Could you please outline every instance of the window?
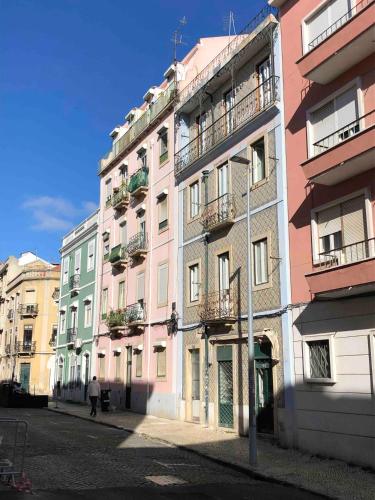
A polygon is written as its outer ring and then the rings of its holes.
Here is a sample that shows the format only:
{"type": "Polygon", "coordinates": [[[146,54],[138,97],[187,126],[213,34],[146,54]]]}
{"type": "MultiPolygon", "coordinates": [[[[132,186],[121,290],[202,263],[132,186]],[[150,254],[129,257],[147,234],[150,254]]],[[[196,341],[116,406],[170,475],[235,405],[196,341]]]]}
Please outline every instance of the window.
{"type": "Polygon", "coordinates": [[[189,267],[189,276],[190,292],[189,290],[190,296],[190,302],[195,302],[199,300],[199,264],[194,264],[189,267]]]}
{"type": "Polygon", "coordinates": [[[206,130],[206,114],[205,112],[200,115],[196,117],[196,129],[198,140],[198,153],[202,154],[202,152],[204,152],[206,145],[205,146],[206,130]]]}
{"type": "Polygon", "coordinates": [[[115,380],[120,380],[121,376],[121,352],[114,352],[115,364],[115,380]]]}
{"type": "Polygon", "coordinates": [[[136,377],[142,377],[142,350],[138,349],[136,353],[136,377]]]}
{"type": "Polygon", "coordinates": [[[303,351],[304,373],[304,377],[307,382],[324,383],[335,383],[334,356],[334,340],[332,335],[328,336],[317,336],[303,339],[303,351]]]}
{"type": "Polygon", "coordinates": [[[164,163],[165,163],[168,158],[168,130],[167,128],[163,128],[161,132],[159,134],[159,145],[160,149],[159,160],[160,165],[164,163]]]}
{"type": "Polygon", "coordinates": [[[144,279],[144,272],[137,274],[137,287],[136,291],[137,293],[137,301],[143,303],[144,299],[145,282],[144,279]]]}
{"type": "Polygon", "coordinates": [[[264,138],[252,145],[252,184],[254,185],[262,180],[266,178],[265,157],[265,149],[264,138]]]}
{"type": "Polygon", "coordinates": [[[166,348],[164,347],[157,347],[156,353],[157,359],[157,377],[166,377],[166,348]]]}
{"type": "Polygon", "coordinates": [[[63,284],[67,284],[68,283],[69,271],[69,257],[65,257],[63,261],[63,284]]]}
{"type": "Polygon", "coordinates": [[[108,290],[107,288],[102,290],[102,296],[101,313],[102,319],[106,319],[107,315],[108,299],[108,290]]]}
{"type": "Polygon", "coordinates": [[[226,123],[227,133],[229,133],[233,130],[234,124],[234,114],[233,110],[235,99],[234,89],[229,89],[223,96],[224,106],[225,110],[224,111],[226,115],[226,123]]]}
{"type": "Polygon", "coordinates": [[[267,238],[265,238],[253,243],[254,277],[254,285],[260,285],[269,282],[268,269],[268,245],[267,238]]]}
{"type": "Polygon", "coordinates": [[[76,359],[76,382],[79,387],[81,383],[81,359],[82,358],[78,357],[76,359]]]}
{"type": "Polygon", "coordinates": [[[126,222],[124,222],[120,224],[120,242],[122,246],[126,246],[127,244],[127,226],[126,222]]]}
{"type": "Polygon", "coordinates": [[[120,184],[123,184],[127,182],[128,174],[128,166],[124,164],[119,168],[119,174],[120,184]]]}
{"type": "Polygon", "coordinates": [[[200,203],[200,196],[199,181],[195,182],[189,186],[190,192],[190,218],[194,218],[198,216],[199,215],[200,203]]]}
{"type": "Polygon", "coordinates": [[[271,103],[271,65],[270,58],[268,57],[257,66],[257,70],[259,90],[258,94],[259,100],[259,108],[262,109],[267,106],[271,103]]]}
{"type": "Polygon", "coordinates": [[[66,312],[67,311],[63,310],[61,311],[60,312],[60,334],[64,334],[66,329],[66,312]]]}
{"type": "Polygon", "coordinates": [[[26,325],[24,326],[23,339],[24,349],[30,348],[32,344],[33,328],[33,326],[31,325],[26,325]]]}
{"type": "Polygon", "coordinates": [[[58,327],[57,325],[53,325],[52,327],[52,331],[51,338],[52,343],[56,343],[57,337],[58,327]]]}
{"type": "Polygon", "coordinates": [[[138,158],[139,168],[142,168],[147,169],[147,151],[145,148],[141,148],[138,153],[138,158]]]}
{"type": "Polygon", "coordinates": [[[226,164],[219,166],[217,170],[218,180],[218,197],[219,197],[223,196],[229,192],[229,169],[228,164],[226,164]]]}
{"type": "Polygon", "coordinates": [[[94,269],[95,257],[94,253],[95,251],[95,240],[91,240],[88,244],[88,248],[87,265],[87,271],[91,271],[94,269]]]}
{"type": "Polygon", "coordinates": [[[331,100],[310,113],[309,119],[310,123],[309,129],[310,145],[310,157],[324,152],[328,149],[359,132],[360,128],[357,96],[357,88],[354,86],[336,96],[331,100]]]}
{"type": "Polygon", "coordinates": [[[118,309],[123,309],[125,306],[125,281],[121,281],[123,282],[119,282],[118,289],[118,309]]]}
{"type": "Polygon", "coordinates": [[[75,381],[76,365],[76,360],[75,356],[71,356],[70,361],[70,368],[69,381],[72,385],[75,381]]]}
{"type": "Polygon", "coordinates": [[[85,328],[93,326],[92,325],[92,304],[91,299],[88,299],[85,304],[84,309],[84,326],[85,328]]]}
{"type": "Polygon", "coordinates": [[[219,272],[219,291],[221,292],[229,290],[229,252],[226,252],[218,256],[219,272]]]}
{"type": "Polygon", "coordinates": [[[64,359],[63,357],[59,357],[57,375],[57,381],[60,382],[60,385],[63,381],[63,375],[64,363],[64,359]]]}
{"type": "Polygon", "coordinates": [[[164,306],[168,304],[168,263],[158,264],[158,283],[157,300],[158,306],[164,306]]]}
{"type": "Polygon", "coordinates": [[[158,218],[159,220],[158,224],[159,232],[167,228],[168,226],[168,196],[164,195],[158,202],[158,218]]]}
{"type": "Polygon", "coordinates": [[[103,260],[106,261],[108,260],[110,251],[110,245],[108,241],[105,241],[103,244],[103,260]]]}
{"type": "Polygon", "coordinates": [[[74,261],[74,274],[80,274],[81,258],[81,249],[80,249],[75,252],[74,261]]]}
{"type": "Polygon", "coordinates": [[[99,378],[100,380],[104,380],[105,376],[105,355],[103,354],[99,354],[98,361],[99,378]]]}
{"type": "Polygon", "coordinates": [[[110,203],[112,196],[112,180],[110,177],[106,182],[106,205],[107,207],[110,203]]]}

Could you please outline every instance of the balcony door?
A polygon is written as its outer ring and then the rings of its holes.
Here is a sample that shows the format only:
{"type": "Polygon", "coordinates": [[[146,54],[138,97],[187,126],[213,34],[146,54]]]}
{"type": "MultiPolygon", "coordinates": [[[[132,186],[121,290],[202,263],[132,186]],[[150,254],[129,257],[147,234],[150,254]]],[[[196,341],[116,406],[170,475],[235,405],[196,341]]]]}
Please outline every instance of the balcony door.
{"type": "Polygon", "coordinates": [[[197,156],[199,156],[203,154],[206,148],[206,113],[204,112],[197,116],[196,119],[197,143],[197,156]]]}
{"type": "Polygon", "coordinates": [[[77,309],[76,307],[72,307],[71,310],[71,327],[73,330],[73,336],[74,334],[74,330],[76,329],[78,317],[77,316],[77,309]]]}
{"type": "Polygon", "coordinates": [[[234,91],[235,90],[231,89],[225,93],[224,96],[225,121],[226,127],[226,133],[227,135],[231,133],[233,131],[234,127],[234,112],[235,96],[234,91]]]}
{"type": "Polygon", "coordinates": [[[199,349],[193,349],[190,351],[191,365],[191,413],[192,421],[199,422],[200,420],[200,353],[199,349]]]}
{"type": "Polygon", "coordinates": [[[219,274],[219,317],[221,317],[229,315],[230,306],[229,285],[229,264],[230,266],[229,257],[229,252],[226,252],[218,256],[219,274]]]}
{"type": "Polygon", "coordinates": [[[261,110],[265,107],[270,104],[271,100],[271,85],[270,81],[271,73],[271,68],[270,59],[269,57],[266,59],[257,66],[259,97],[259,109],[261,110]]]}
{"type": "Polygon", "coordinates": [[[217,172],[218,198],[218,217],[219,221],[226,220],[229,215],[228,211],[229,211],[228,195],[229,191],[229,167],[227,163],[217,168],[217,172]]]}

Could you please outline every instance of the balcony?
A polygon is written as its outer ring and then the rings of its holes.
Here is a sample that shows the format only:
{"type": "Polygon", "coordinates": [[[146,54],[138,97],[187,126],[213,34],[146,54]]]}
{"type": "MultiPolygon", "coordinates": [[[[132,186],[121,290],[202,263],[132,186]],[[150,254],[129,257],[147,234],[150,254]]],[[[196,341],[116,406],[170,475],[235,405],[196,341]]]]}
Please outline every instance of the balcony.
{"type": "Polygon", "coordinates": [[[334,185],[368,170],[374,168],[375,126],[375,111],[373,110],[368,113],[317,142],[313,144],[313,156],[305,161],[301,165],[305,175],[308,180],[319,184],[330,185],[334,185]]]}
{"type": "Polygon", "coordinates": [[[128,191],[132,197],[137,198],[143,196],[147,193],[148,189],[148,170],[146,167],[142,167],[136,171],[130,178],[128,186],[128,191]]]}
{"type": "Polygon", "coordinates": [[[112,249],[109,256],[109,261],[111,264],[113,269],[114,268],[120,269],[124,267],[125,267],[128,262],[128,256],[127,247],[123,246],[120,244],[112,248],[112,249]]]}
{"type": "Polygon", "coordinates": [[[147,252],[147,234],[143,232],[140,232],[130,238],[129,242],[126,248],[129,256],[134,259],[139,258],[144,258],[147,252]]]}
{"type": "Polygon", "coordinates": [[[200,220],[205,232],[212,232],[223,228],[232,225],[234,221],[236,210],[235,212],[234,195],[227,193],[208,203],[202,213],[200,220]]]}
{"type": "Polygon", "coordinates": [[[21,317],[36,317],[38,314],[38,304],[20,304],[18,308],[18,313],[19,313],[21,317]]]}
{"type": "Polygon", "coordinates": [[[9,321],[13,321],[14,319],[14,310],[12,309],[10,310],[9,310],[7,314],[7,318],[9,321]]]}
{"type": "Polygon", "coordinates": [[[36,348],[36,341],[27,341],[29,342],[23,341],[19,341],[17,342],[16,343],[16,351],[19,356],[31,356],[35,354],[36,348]]]}
{"type": "Polygon", "coordinates": [[[359,0],[356,5],[309,43],[306,54],[297,61],[298,68],[303,77],[312,81],[322,84],[327,84],[336,78],[341,74],[373,53],[373,25],[375,17],[375,0],[359,0]]]}
{"type": "Polygon", "coordinates": [[[199,308],[199,313],[201,321],[206,324],[231,324],[237,320],[237,305],[232,289],[226,289],[220,291],[212,292],[207,295],[202,297],[202,302],[199,308]]]}
{"type": "Polygon", "coordinates": [[[12,351],[11,346],[11,344],[7,344],[6,346],[5,344],[5,355],[9,356],[10,355],[12,351]]]}
{"type": "Polygon", "coordinates": [[[78,293],[80,288],[80,274],[75,274],[69,278],[69,289],[72,294],[74,293],[78,293]]]}
{"type": "Polygon", "coordinates": [[[146,320],[146,307],[143,301],[140,301],[136,303],[126,307],[124,315],[125,321],[128,327],[135,327],[144,325],[146,320]]]}
{"type": "Polygon", "coordinates": [[[119,188],[115,188],[114,193],[112,197],[112,205],[115,210],[121,210],[127,207],[129,203],[129,195],[128,191],[127,186],[124,182],[119,188]]]}
{"type": "Polygon", "coordinates": [[[59,302],[60,294],[60,288],[55,288],[53,293],[52,295],[52,299],[57,303],[59,302]]]}
{"type": "Polygon", "coordinates": [[[369,239],[335,249],[327,253],[320,254],[315,271],[306,275],[306,277],[311,293],[318,298],[331,299],[367,293],[375,291],[375,238],[369,239]]]}
{"type": "Polygon", "coordinates": [[[54,336],[50,338],[49,342],[49,346],[53,349],[55,350],[57,345],[57,341],[56,336],[54,336]]]}
{"type": "Polygon", "coordinates": [[[111,333],[115,338],[122,337],[122,333],[125,329],[126,324],[125,319],[125,311],[121,309],[116,310],[111,310],[107,316],[106,323],[111,333]]]}
{"type": "Polygon", "coordinates": [[[99,173],[103,173],[113,162],[118,161],[124,156],[135,143],[143,137],[149,128],[156,120],[160,118],[162,114],[173,106],[176,95],[176,86],[174,80],[143,113],[138,119],[131,124],[125,133],[113,146],[113,147],[106,157],[101,160],[99,166],[99,173]]]}
{"type": "Polygon", "coordinates": [[[77,327],[67,328],[67,342],[68,346],[73,346],[76,340],[77,336],[77,327]]]}
{"type": "Polygon", "coordinates": [[[254,89],[230,109],[175,154],[175,175],[178,176],[191,165],[211,151],[217,146],[240,129],[249,122],[270,108],[276,103],[277,95],[278,77],[272,76],[261,85],[254,89]]]}

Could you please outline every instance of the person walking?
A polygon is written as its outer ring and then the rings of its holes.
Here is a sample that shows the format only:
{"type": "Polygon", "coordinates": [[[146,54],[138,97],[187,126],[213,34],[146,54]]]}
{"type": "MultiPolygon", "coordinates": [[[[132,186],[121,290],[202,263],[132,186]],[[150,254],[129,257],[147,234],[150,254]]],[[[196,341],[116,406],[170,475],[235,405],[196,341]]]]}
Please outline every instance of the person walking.
{"type": "Polygon", "coordinates": [[[97,402],[100,395],[100,391],[101,391],[99,382],[97,381],[96,376],[94,376],[92,381],[89,383],[88,388],[88,393],[91,405],[91,409],[90,416],[95,417],[97,413],[97,402]]]}

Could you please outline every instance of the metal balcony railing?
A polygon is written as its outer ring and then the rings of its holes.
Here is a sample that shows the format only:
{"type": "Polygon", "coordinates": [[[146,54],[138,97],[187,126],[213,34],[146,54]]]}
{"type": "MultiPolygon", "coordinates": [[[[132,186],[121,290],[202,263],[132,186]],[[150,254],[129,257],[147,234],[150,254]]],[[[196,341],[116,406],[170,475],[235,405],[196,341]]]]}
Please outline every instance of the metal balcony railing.
{"type": "Polygon", "coordinates": [[[126,263],[128,259],[128,254],[127,247],[120,244],[114,247],[113,247],[110,253],[109,258],[109,262],[114,266],[120,265],[126,263]]]}
{"type": "Polygon", "coordinates": [[[79,288],[80,284],[80,274],[75,274],[69,278],[69,289],[71,290],[75,290],[79,288]]]}
{"type": "Polygon", "coordinates": [[[34,354],[36,350],[36,341],[17,341],[16,344],[16,352],[19,354],[34,354]]]}
{"type": "Polygon", "coordinates": [[[51,339],[49,341],[49,346],[52,348],[56,348],[57,342],[56,335],[55,337],[51,337],[51,339]]]}
{"type": "Polygon", "coordinates": [[[370,126],[375,124],[375,110],[371,110],[371,111],[362,116],[358,118],[354,121],[323,138],[313,144],[313,156],[323,153],[335,146],[354,136],[366,128],[370,126]]]}
{"type": "Polygon", "coordinates": [[[143,187],[144,188],[148,187],[148,170],[146,167],[142,167],[136,171],[130,178],[128,185],[128,190],[130,194],[134,194],[138,189],[143,187]]]}
{"type": "Polygon", "coordinates": [[[55,288],[55,289],[52,295],[52,299],[55,301],[58,301],[60,297],[60,288],[55,288]]]}
{"type": "Polygon", "coordinates": [[[312,50],[319,45],[326,39],[354,17],[357,14],[363,10],[367,6],[374,2],[374,0],[360,0],[349,10],[342,16],[326,29],[322,32],[308,44],[308,51],[312,50]]]}
{"type": "Polygon", "coordinates": [[[199,307],[199,314],[202,322],[206,323],[213,322],[219,322],[232,321],[236,319],[237,311],[237,306],[233,292],[230,288],[214,292],[208,293],[208,295],[202,297],[202,302],[199,307]]]}
{"type": "Polygon", "coordinates": [[[99,168],[101,172],[105,168],[122,153],[126,151],[137,140],[141,134],[147,130],[162,113],[165,110],[174,102],[176,95],[176,85],[174,80],[158,97],[140,117],[130,125],[129,129],[125,133],[113,146],[112,150],[100,162],[99,168]]]}
{"type": "Polygon", "coordinates": [[[208,63],[201,72],[178,93],[178,105],[181,106],[186,102],[215,75],[218,71],[220,69],[232,59],[234,55],[250,42],[253,36],[257,34],[261,31],[261,23],[266,20],[268,16],[273,15],[277,18],[278,12],[276,8],[267,5],[253,17],[237,36],[231,37],[230,41],[221,52],[208,63]]]}
{"type": "Polygon", "coordinates": [[[125,325],[125,312],[123,309],[111,310],[108,315],[106,319],[106,323],[109,328],[113,329],[126,326],[125,325]]]}
{"type": "Polygon", "coordinates": [[[234,133],[244,125],[274,104],[277,99],[277,95],[278,77],[273,76],[253,90],[208,127],[202,131],[192,140],[175,154],[175,175],[179,174],[186,168],[210,151],[224,140],[234,133]]]}
{"type": "Polygon", "coordinates": [[[12,350],[11,348],[11,344],[7,344],[6,346],[5,344],[5,353],[6,355],[10,355],[12,350]]]}
{"type": "Polygon", "coordinates": [[[126,248],[129,256],[135,256],[140,253],[146,252],[147,250],[147,234],[143,232],[139,232],[130,238],[128,244],[126,248]]]}
{"type": "Polygon", "coordinates": [[[10,309],[7,314],[7,318],[9,321],[13,321],[14,317],[14,310],[12,309],[10,309]]]}
{"type": "Polygon", "coordinates": [[[130,305],[126,307],[124,315],[125,319],[125,323],[129,325],[136,323],[141,323],[145,321],[146,317],[146,306],[144,302],[142,301],[137,302],[137,303],[130,305]]]}
{"type": "Polygon", "coordinates": [[[20,304],[18,308],[18,313],[22,316],[36,316],[38,313],[38,304],[20,304]]]}
{"type": "Polygon", "coordinates": [[[235,212],[234,195],[227,193],[208,203],[204,209],[200,218],[200,221],[205,231],[212,231],[227,224],[233,223],[235,216],[235,212]]]}
{"type": "Polygon", "coordinates": [[[124,183],[120,185],[120,186],[116,192],[114,192],[112,199],[112,204],[113,208],[118,209],[122,208],[128,204],[129,200],[129,195],[127,187],[127,184],[124,183]]]}
{"type": "Polygon", "coordinates": [[[67,329],[67,343],[69,344],[74,343],[77,337],[77,329],[76,327],[72,327],[67,329]]]}
{"type": "Polygon", "coordinates": [[[362,241],[331,250],[328,252],[323,252],[319,254],[319,260],[317,264],[322,268],[329,269],[339,266],[359,262],[375,256],[375,238],[371,238],[362,241]]]}

